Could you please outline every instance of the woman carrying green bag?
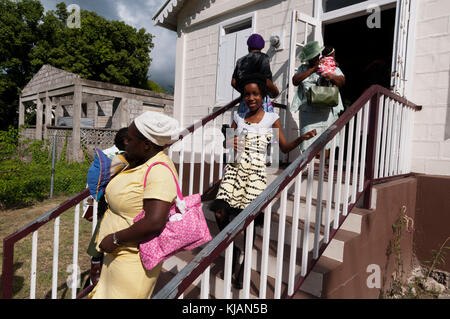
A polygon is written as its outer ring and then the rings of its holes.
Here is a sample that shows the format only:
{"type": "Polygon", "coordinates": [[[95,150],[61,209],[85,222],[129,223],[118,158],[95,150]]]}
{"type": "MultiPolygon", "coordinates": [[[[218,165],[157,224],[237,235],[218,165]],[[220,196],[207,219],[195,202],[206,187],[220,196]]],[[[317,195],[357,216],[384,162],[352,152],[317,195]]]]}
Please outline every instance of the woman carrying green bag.
{"type": "MultiPolygon", "coordinates": [[[[291,104],[290,110],[293,114],[299,110],[300,136],[311,130],[316,129],[317,133],[315,137],[303,142],[300,146],[302,151],[306,150],[315,140],[319,136],[333,123],[338,119],[338,114],[345,109],[339,92],[338,95],[337,105],[331,107],[330,104],[319,104],[311,102],[311,98],[323,99],[325,101],[331,100],[322,94],[327,90],[331,95],[333,90],[323,89],[325,87],[317,87],[319,83],[319,79],[329,81],[333,87],[340,88],[345,84],[345,77],[338,66],[333,73],[326,73],[322,74],[322,79],[318,72],[320,54],[324,48],[316,40],[305,45],[301,52],[299,57],[303,63],[299,68],[297,72],[292,79],[293,85],[299,87],[291,104]],[[316,92],[320,92],[321,96],[316,92]]],[[[327,145],[328,150],[331,145],[327,145]]]]}

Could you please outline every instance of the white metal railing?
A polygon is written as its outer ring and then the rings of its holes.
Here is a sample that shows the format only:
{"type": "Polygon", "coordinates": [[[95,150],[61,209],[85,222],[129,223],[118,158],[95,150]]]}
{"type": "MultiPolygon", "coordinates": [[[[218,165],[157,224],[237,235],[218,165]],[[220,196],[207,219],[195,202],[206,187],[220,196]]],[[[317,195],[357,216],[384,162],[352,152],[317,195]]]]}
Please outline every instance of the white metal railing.
{"type": "Polygon", "coordinates": [[[382,177],[395,176],[410,173],[411,134],[415,111],[421,108],[379,86],[372,86],[327,130],[299,157],[293,162],[240,214],[196,254],[193,260],[177,273],[171,281],[156,294],[153,298],[177,298],[200,275],[211,283],[202,282],[200,295],[203,299],[210,295],[220,298],[275,298],[292,297],[303,282],[327,247],[351,210],[364,194],[364,207],[370,208],[370,191],[373,181],[382,177]],[[239,291],[232,288],[232,254],[234,245],[239,245],[239,234],[246,230],[243,289],[239,291]],[[212,263],[223,270],[223,279],[207,275],[212,263]],[[253,220],[261,211],[265,212],[263,229],[254,228],[253,220]],[[326,163],[326,150],[329,145],[330,161],[326,163]],[[224,251],[225,257],[223,265],[219,257],[224,251]],[[319,152],[321,157],[318,163],[314,159],[319,152]],[[252,272],[259,274],[259,279],[251,276],[252,272]],[[253,244],[253,237],[258,241],[263,244],[253,244]],[[216,287],[212,292],[209,287],[216,287]]]}
{"type": "MultiPolygon", "coordinates": [[[[234,112],[234,107],[238,102],[238,98],[224,107],[184,130],[180,135],[179,140],[169,148],[168,152],[179,169],[180,187],[187,187],[184,193],[193,194],[195,185],[199,187],[198,192],[202,193],[204,189],[222,177],[223,163],[223,149],[221,129],[223,124],[230,124],[228,111],[234,112]],[[204,183],[206,161],[209,161],[210,168],[208,181],[204,183]],[[200,163],[200,176],[197,180],[194,172],[196,163],[200,163]],[[183,179],[183,172],[186,168],[190,170],[187,180],[183,179]],[[206,152],[205,144],[211,144],[209,153],[206,152]],[[196,159],[196,154],[200,154],[200,160],[196,159]],[[189,152],[187,158],[185,152],[189,152]],[[190,144],[190,148],[185,147],[190,144]]],[[[48,222],[54,220],[53,235],[52,263],[51,298],[56,299],[58,287],[58,273],[60,266],[59,260],[60,228],[60,217],[63,213],[67,213],[69,209],[74,208],[72,262],[70,280],[66,281],[70,283],[71,298],[76,298],[80,285],[79,249],[88,248],[79,246],[80,237],[80,203],[89,196],[89,191],[86,189],[55,208],[4,239],[4,246],[2,277],[2,295],[4,299],[12,298],[13,263],[14,259],[14,244],[32,233],[30,279],[30,299],[36,299],[38,254],[39,243],[38,238],[39,229],[48,222]]],[[[98,203],[94,200],[93,209],[92,234],[95,229],[97,221],[97,211],[98,203]]]]}
{"type": "MultiPolygon", "coordinates": [[[[181,270],[154,298],[178,297],[201,274],[199,298],[207,298],[211,294],[218,298],[260,298],[293,296],[327,246],[349,212],[374,179],[404,174],[410,172],[411,136],[415,105],[375,85],[370,89],[306,151],[281,173],[267,189],[195,256],[194,260],[181,270]],[[243,244],[245,259],[243,289],[239,292],[232,289],[231,280],[232,256],[234,241],[245,228],[247,241],[243,244]],[[211,274],[211,264],[223,251],[225,255],[224,264],[214,266],[223,267],[223,280],[211,274]],[[265,212],[263,229],[255,228],[253,220],[260,211],[265,212]],[[328,144],[330,148],[331,165],[327,164],[324,155],[328,144]],[[320,163],[315,163],[314,158],[320,152],[320,163]],[[258,247],[253,244],[254,238],[261,243],[258,247]],[[258,273],[259,278],[255,279],[252,274],[258,273]]],[[[202,192],[221,177],[224,165],[221,128],[230,118],[224,113],[238,102],[234,101],[230,105],[187,128],[180,136],[180,140],[169,148],[169,155],[178,166],[180,185],[186,193],[202,192]],[[196,164],[199,169],[199,173],[195,173],[196,164]]],[[[78,243],[80,202],[90,194],[86,190],[4,239],[3,284],[3,298],[12,298],[12,283],[14,244],[29,234],[33,234],[32,242],[30,298],[35,298],[38,242],[38,229],[47,222],[54,219],[52,298],[57,298],[60,214],[74,206],[74,241],[72,263],[78,265],[78,243]]],[[[76,298],[79,272],[78,267],[72,267],[71,297],[76,298]]],[[[96,222],[95,218],[91,226],[93,232],[96,222]]],[[[94,211],[98,207],[94,201],[94,211]]]]}

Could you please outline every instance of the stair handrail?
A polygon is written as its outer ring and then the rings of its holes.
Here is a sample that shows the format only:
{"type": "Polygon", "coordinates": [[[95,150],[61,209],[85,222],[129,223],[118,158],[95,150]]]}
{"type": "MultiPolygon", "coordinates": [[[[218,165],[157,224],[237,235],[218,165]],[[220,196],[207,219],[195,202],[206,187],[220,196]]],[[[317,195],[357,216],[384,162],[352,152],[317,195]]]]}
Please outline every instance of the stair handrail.
{"type": "MultiPolygon", "coordinates": [[[[267,206],[274,198],[278,196],[314,158],[336,135],[364,106],[367,102],[371,103],[369,123],[371,127],[376,127],[377,121],[379,96],[382,94],[417,111],[421,110],[421,107],[379,85],[373,85],[367,89],[363,93],[348,109],[299,156],[279,175],[273,180],[271,184],[238,215],[217,235],[182,269],[158,292],[151,299],[178,298],[229,245],[267,206]]],[[[339,227],[330,233],[330,241],[321,245],[319,252],[319,258],[309,264],[306,275],[300,277],[295,285],[294,292],[298,290],[303,281],[308,275],[348,215],[339,218],[339,227]]],[[[366,165],[365,174],[367,178],[364,183],[364,190],[358,194],[358,199],[367,189],[371,189],[373,181],[373,165],[366,165]]],[[[374,143],[376,138],[373,133],[368,142],[374,143]]],[[[348,213],[356,205],[357,199],[354,204],[348,207],[348,213]]],[[[374,150],[370,156],[373,160],[375,156],[374,150]]]]}
{"type": "Polygon", "coordinates": [[[179,140],[183,139],[185,137],[190,133],[192,133],[199,127],[203,126],[209,122],[213,121],[216,118],[226,112],[235,107],[240,100],[240,97],[235,99],[226,105],[222,107],[218,110],[205,117],[186,128],[180,132],[179,136],[179,140]]]}
{"type": "MultiPolygon", "coordinates": [[[[80,203],[90,195],[89,189],[86,188],[66,201],[59,205],[55,208],[48,211],[28,224],[3,239],[3,252],[2,275],[2,299],[12,299],[12,288],[14,256],[14,245],[17,242],[59,216],[66,211],[74,207],[80,203]]],[[[237,98],[204,118],[181,131],[179,135],[179,140],[181,140],[200,127],[212,121],[219,116],[236,106],[241,98],[237,98]]],[[[277,104],[280,108],[282,105],[277,104]]],[[[168,145],[165,146],[167,149],[168,145]]]]}
{"type": "Polygon", "coordinates": [[[24,238],[31,233],[37,230],[69,209],[70,209],[78,204],[90,195],[89,189],[87,188],[82,191],[61,204],[55,208],[48,211],[28,224],[3,239],[3,252],[2,275],[2,299],[12,299],[12,294],[13,265],[14,261],[14,247],[15,243],[24,238]]]}

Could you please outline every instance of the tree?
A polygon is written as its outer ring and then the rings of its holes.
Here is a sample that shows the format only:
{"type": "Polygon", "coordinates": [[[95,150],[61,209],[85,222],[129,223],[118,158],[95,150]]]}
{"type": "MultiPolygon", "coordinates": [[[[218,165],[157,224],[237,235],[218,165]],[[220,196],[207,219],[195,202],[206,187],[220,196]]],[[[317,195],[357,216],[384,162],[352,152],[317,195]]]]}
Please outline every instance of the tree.
{"type": "Polygon", "coordinates": [[[39,24],[42,19],[44,10],[39,1],[31,0],[25,0],[18,2],[7,0],[0,0],[0,104],[0,129],[4,130],[10,125],[17,125],[18,117],[17,113],[18,107],[18,97],[20,91],[32,77],[33,67],[30,62],[29,56],[39,37],[39,24]]]}
{"type": "Polygon", "coordinates": [[[158,83],[154,81],[149,79],[147,82],[146,90],[147,89],[155,92],[164,93],[168,94],[168,91],[161,87],[160,87],[158,83]]]}
{"type": "Polygon", "coordinates": [[[2,13],[0,22],[0,129],[4,129],[10,124],[17,125],[18,93],[39,69],[46,64],[77,74],[87,79],[147,89],[152,87],[158,89],[158,85],[149,86],[147,76],[151,61],[149,54],[154,46],[152,40],[153,36],[143,28],[138,30],[120,21],[110,21],[93,12],[81,10],[81,28],[69,28],[66,23],[69,13],[64,2],[58,4],[56,10],[49,11],[44,15],[42,6],[39,1],[33,0],[14,1],[10,0],[0,0],[0,9],[2,13]]]}
{"type": "Polygon", "coordinates": [[[110,21],[90,11],[81,10],[81,28],[67,28],[66,23],[68,16],[66,4],[63,2],[58,4],[56,12],[50,11],[45,15],[41,29],[41,36],[30,56],[32,64],[37,70],[45,63],[77,74],[84,78],[141,88],[145,88],[147,84],[147,74],[151,61],[149,54],[154,45],[152,41],[152,35],[146,32],[144,28],[138,30],[120,21],[110,21]]]}

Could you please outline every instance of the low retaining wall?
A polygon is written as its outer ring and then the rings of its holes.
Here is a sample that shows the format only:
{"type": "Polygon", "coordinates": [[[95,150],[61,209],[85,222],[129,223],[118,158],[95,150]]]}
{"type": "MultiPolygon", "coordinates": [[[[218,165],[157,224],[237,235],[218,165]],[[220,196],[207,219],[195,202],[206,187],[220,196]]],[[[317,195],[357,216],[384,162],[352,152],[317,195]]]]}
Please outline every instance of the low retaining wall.
{"type": "MultiPolygon", "coordinates": [[[[421,263],[432,260],[432,250],[438,250],[444,242],[450,235],[450,176],[422,175],[417,175],[417,201],[415,217],[416,230],[414,237],[414,246],[415,254],[421,263]]],[[[450,272],[450,255],[447,249],[446,264],[439,267],[442,270],[450,272]]],[[[450,246],[448,241],[446,246],[450,246]]]]}
{"type": "MultiPolygon", "coordinates": [[[[417,182],[416,178],[411,177],[376,185],[375,188],[377,197],[376,202],[376,208],[372,211],[364,211],[361,228],[361,234],[346,243],[344,250],[344,262],[327,275],[323,298],[343,298],[376,299],[381,296],[381,291],[389,289],[392,282],[392,275],[396,269],[396,254],[389,251],[394,238],[393,226],[402,214],[402,207],[405,206],[407,215],[414,219],[415,215],[417,182]],[[379,267],[380,287],[370,287],[367,283],[375,274],[374,267],[379,267]]],[[[402,233],[400,243],[401,258],[405,275],[413,268],[413,232],[409,233],[405,229],[402,233]]]]}

